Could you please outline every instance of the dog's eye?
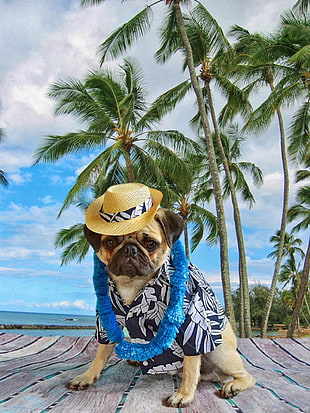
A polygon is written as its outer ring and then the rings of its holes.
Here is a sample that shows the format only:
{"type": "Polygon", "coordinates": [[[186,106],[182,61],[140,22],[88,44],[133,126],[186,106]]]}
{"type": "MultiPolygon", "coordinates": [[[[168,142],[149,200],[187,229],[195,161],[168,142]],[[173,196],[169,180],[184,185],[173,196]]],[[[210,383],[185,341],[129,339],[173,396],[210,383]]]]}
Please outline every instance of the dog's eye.
{"type": "Polygon", "coordinates": [[[107,238],[103,240],[103,246],[108,249],[113,250],[117,244],[117,240],[113,238],[107,238]]]}
{"type": "Polygon", "coordinates": [[[158,243],[156,241],[152,240],[146,240],[144,244],[146,249],[151,252],[152,251],[156,249],[157,249],[158,245],[158,243]]]}

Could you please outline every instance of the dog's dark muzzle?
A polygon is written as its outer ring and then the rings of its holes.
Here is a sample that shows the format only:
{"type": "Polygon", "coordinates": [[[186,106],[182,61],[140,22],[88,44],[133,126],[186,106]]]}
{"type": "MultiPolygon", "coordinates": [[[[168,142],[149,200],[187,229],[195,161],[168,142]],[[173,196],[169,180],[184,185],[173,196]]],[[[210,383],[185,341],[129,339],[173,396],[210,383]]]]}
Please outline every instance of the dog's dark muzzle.
{"type": "Polygon", "coordinates": [[[154,268],[150,260],[148,255],[143,252],[136,243],[127,243],[115,254],[111,262],[107,268],[115,275],[140,276],[147,276],[154,272],[154,268]]]}

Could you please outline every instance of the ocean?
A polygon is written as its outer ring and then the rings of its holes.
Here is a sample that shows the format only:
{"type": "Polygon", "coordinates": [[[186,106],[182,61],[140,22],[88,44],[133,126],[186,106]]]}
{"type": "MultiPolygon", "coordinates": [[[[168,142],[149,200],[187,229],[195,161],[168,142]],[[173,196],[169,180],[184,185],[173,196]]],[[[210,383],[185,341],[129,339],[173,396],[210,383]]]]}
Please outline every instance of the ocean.
{"type": "Polygon", "coordinates": [[[54,336],[58,335],[63,336],[93,336],[95,329],[95,317],[88,315],[57,314],[43,313],[0,311],[0,333],[5,333],[22,334],[36,336],[54,336]],[[65,326],[69,326],[71,329],[27,329],[1,329],[1,325],[6,325],[10,324],[19,325],[65,326]],[[84,326],[91,327],[88,329],[74,329],[74,327],[79,327],[84,326]]]}

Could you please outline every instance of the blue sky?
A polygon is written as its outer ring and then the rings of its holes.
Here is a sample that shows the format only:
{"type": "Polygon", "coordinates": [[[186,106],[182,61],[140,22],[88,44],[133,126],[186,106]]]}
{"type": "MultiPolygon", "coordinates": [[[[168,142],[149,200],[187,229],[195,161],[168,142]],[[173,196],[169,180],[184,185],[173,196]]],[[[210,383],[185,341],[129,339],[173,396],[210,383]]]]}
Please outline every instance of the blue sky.
{"type": "MultiPolygon", "coordinates": [[[[83,168],[93,157],[94,153],[82,153],[76,156],[67,157],[55,164],[32,166],[34,152],[44,136],[78,130],[81,126],[72,117],[64,116],[54,117],[54,102],[47,98],[47,91],[52,82],[69,77],[83,78],[89,70],[98,67],[98,45],[113,30],[142,8],[146,2],[141,0],[124,2],[108,0],[99,7],[80,9],[78,0],[11,0],[0,3],[1,26],[1,38],[6,40],[0,44],[1,59],[0,72],[0,127],[4,129],[6,137],[0,147],[0,168],[8,173],[9,188],[0,188],[0,221],[1,241],[0,256],[0,310],[93,314],[95,302],[92,284],[92,257],[90,253],[83,263],[60,267],[59,262],[60,251],[54,249],[54,239],[57,231],[83,221],[83,215],[74,207],[70,207],[57,220],[57,214],[68,191],[83,168]]],[[[244,159],[256,163],[264,171],[265,183],[261,190],[254,190],[257,204],[250,210],[241,204],[247,254],[250,283],[259,282],[268,284],[272,278],[273,263],[266,258],[271,249],[269,239],[280,226],[282,179],[276,124],[272,124],[265,134],[257,138],[250,138],[243,149],[244,159]]],[[[274,0],[266,1],[231,0],[219,1],[211,0],[204,3],[226,32],[234,23],[253,31],[266,32],[274,30],[283,11],[293,6],[293,0],[274,0]]],[[[155,30],[144,41],[135,46],[129,54],[137,57],[144,71],[150,101],[188,75],[179,70],[179,56],[175,57],[167,66],[160,66],[154,63],[152,56],[158,45],[155,30]]],[[[191,258],[206,274],[207,278],[221,299],[218,250],[201,244],[191,258]]],[[[164,119],[162,128],[181,130],[189,136],[194,136],[187,123],[193,113],[193,96],[188,96],[172,115],[164,119]]],[[[227,203],[227,215],[230,245],[230,264],[232,285],[237,287],[237,254],[230,207],[227,203]]],[[[157,28],[161,17],[159,5],[156,10],[154,24],[157,28]]],[[[121,62],[107,62],[113,70],[121,62]]],[[[221,106],[221,98],[217,96],[217,105],[221,106]]]]}

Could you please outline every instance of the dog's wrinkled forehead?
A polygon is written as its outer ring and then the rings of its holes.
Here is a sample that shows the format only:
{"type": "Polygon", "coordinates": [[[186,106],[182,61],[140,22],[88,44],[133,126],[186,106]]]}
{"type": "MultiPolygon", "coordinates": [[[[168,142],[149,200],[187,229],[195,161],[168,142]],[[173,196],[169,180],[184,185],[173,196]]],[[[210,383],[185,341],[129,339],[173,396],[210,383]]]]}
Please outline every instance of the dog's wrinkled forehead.
{"type": "MultiPolygon", "coordinates": [[[[130,233],[135,234],[139,233],[148,232],[159,241],[164,237],[169,247],[172,248],[174,242],[178,239],[182,232],[183,228],[183,219],[178,215],[168,210],[162,208],[157,211],[155,218],[144,228],[136,233],[130,233]]],[[[101,246],[102,235],[91,231],[85,224],[84,229],[85,236],[87,240],[96,252],[98,252],[101,246]]],[[[126,236],[130,236],[130,234],[126,234],[126,236]]]]}

